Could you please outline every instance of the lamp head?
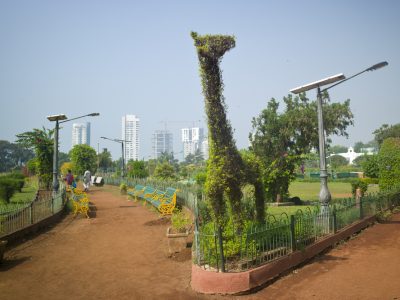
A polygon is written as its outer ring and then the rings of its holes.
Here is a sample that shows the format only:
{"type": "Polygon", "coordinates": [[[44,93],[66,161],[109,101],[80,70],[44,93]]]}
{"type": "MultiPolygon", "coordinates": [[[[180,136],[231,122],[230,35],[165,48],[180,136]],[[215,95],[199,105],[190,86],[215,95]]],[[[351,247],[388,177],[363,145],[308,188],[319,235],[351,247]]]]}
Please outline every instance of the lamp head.
{"type": "Polygon", "coordinates": [[[372,66],[365,70],[368,71],[373,71],[379,69],[388,65],[388,62],[384,61],[385,62],[381,62],[372,66]]]}
{"type": "Polygon", "coordinates": [[[92,114],[88,114],[88,116],[98,116],[101,114],[97,113],[90,113],[92,114]]]}

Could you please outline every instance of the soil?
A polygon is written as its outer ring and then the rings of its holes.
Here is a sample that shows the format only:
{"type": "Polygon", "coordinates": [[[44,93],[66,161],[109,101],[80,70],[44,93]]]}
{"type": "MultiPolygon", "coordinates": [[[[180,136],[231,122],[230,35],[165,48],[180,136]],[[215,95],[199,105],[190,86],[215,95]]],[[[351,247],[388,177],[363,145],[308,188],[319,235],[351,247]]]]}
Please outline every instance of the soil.
{"type": "Polygon", "coordinates": [[[137,202],[127,201],[127,197],[119,194],[118,187],[93,187],[89,193],[90,202],[94,205],[91,219],[87,219],[82,216],[67,215],[60,223],[8,250],[5,255],[5,260],[0,267],[0,299],[184,299],[381,299],[400,299],[400,214],[394,216],[392,220],[369,228],[347,242],[320,256],[304,266],[279,279],[253,294],[238,296],[204,295],[195,293],[190,287],[191,257],[191,248],[172,255],[168,254],[166,231],[169,224],[169,218],[160,218],[157,213],[137,202]]]}

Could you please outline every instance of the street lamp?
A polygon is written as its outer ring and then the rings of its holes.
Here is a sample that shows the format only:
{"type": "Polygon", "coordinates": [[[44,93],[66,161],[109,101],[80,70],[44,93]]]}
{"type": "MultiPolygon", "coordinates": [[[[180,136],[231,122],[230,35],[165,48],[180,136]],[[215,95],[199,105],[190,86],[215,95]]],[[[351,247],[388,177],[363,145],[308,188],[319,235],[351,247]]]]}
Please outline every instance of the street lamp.
{"type": "Polygon", "coordinates": [[[48,121],[56,122],[54,136],[54,144],[53,163],[53,184],[52,182],[54,192],[57,192],[59,188],[58,175],[58,142],[59,124],[81,118],[89,116],[99,116],[99,113],[93,113],[81,116],[70,119],[67,118],[65,114],[53,115],[47,117],[48,121]]]}
{"type": "Polygon", "coordinates": [[[352,76],[347,78],[341,73],[330,77],[295,88],[289,91],[296,94],[317,88],[318,127],[319,139],[320,170],[321,187],[319,197],[321,208],[322,213],[329,212],[329,203],[331,199],[331,195],[328,188],[327,181],[326,159],[325,146],[324,127],[323,123],[322,100],[322,93],[340,84],[365,72],[369,71],[373,71],[379,69],[388,65],[389,64],[385,61],[374,65],[352,76]],[[332,85],[321,90],[321,86],[327,85],[332,83],[332,85]]]}
{"type": "Polygon", "coordinates": [[[101,136],[103,137],[100,138],[116,142],[121,144],[122,148],[122,155],[121,172],[121,176],[124,177],[125,175],[125,171],[124,154],[124,142],[130,142],[125,140],[119,139],[113,139],[101,136]]]}

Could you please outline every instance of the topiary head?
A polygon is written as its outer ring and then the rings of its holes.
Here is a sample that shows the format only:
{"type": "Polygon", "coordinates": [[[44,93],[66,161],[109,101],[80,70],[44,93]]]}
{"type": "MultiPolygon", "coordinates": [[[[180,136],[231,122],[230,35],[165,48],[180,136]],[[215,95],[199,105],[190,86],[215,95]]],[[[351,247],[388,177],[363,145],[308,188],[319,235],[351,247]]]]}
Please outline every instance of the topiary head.
{"type": "Polygon", "coordinates": [[[208,35],[200,36],[195,32],[191,32],[191,36],[194,40],[197,51],[199,56],[203,57],[217,60],[221,58],[226,52],[235,47],[235,39],[233,36],[221,35],[208,35]]]}

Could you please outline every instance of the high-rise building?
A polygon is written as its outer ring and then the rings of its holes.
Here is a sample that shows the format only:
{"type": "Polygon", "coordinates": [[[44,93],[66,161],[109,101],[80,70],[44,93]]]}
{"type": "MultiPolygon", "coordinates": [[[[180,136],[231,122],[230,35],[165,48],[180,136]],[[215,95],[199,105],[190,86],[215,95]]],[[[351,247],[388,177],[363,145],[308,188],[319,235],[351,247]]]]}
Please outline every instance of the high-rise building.
{"type": "Polygon", "coordinates": [[[198,149],[202,150],[202,145],[204,138],[204,132],[203,128],[194,127],[192,128],[185,128],[181,129],[182,134],[183,152],[183,157],[185,158],[190,154],[194,155],[195,153],[198,149]]]}
{"type": "Polygon", "coordinates": [[[204,160],[207,160],[209,157],[209,146],[207,137],[205,137],[203,141],[201,146],[201,150],[203,157],[204,160]]]}
{"type": "Polygon", "coordinates": [[[133,115],[126,115],[122,117],[122,140],[124,140],[125,152],[125,161],[127,162],[130,160],[139,160],[139,129],[140,119],[133,115]]]}
{"type": "Polygon", "coordinates": [[[173,137],[172,133],[167,130],[157,130],[153,133],[152,142],[153,158],[157,159],[158,158],[160,157],[162,153],[173,153],[173,137]]]}
{"type": "Polygon", "coordinates": [[[76,145],[82,144],[86,144],[90,146],[90,122],[86,122],[88,123],[74,123],[72,127],[72,147],[76,145]]]}

